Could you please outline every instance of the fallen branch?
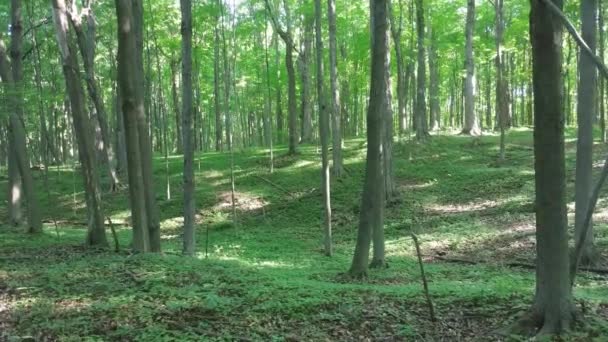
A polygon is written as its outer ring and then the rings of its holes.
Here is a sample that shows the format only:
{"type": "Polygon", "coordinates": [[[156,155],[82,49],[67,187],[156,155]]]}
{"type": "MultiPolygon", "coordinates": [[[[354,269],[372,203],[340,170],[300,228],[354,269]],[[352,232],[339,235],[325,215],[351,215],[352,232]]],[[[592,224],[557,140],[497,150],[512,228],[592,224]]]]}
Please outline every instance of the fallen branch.
{"type": "Polygon", "coordinates": [[[416,235],[412,233],[411,236],[414,243],[416,249],[421,276],[423,282],[423,286],[426,299],[429,311],[430,317],[432,322],[436,322],[436,318],[432,301],[429,292],[428,287],[428,283],[425,274],[422,259],[420,247],[418,239],[416,235]]]}
{"type": "MultiPolygon", "coordinates": [[[[499,266],[501,265],[514,268],[522,268],[532,270],[536,270],[536,265],[528,263],[522,262],[511,262],[500,264],[492,264],[488,262],[457,258],[448,258],[440,256],[434,256],[435,259],[450,263],[457,263],[469,265],[478,265],[482,264],[499,266]]],[[[595,268],[591,267],[580,267],[579,269],[583,271],[597,274],[608,275],[608,269],[595,268]]]]}
{"type": "Polygon", "coordinates": [[[292,191],[290,191],[271,181],[265,178],[258,175],[255,175],[253,176],[262,180],[276,188],[283,192],[291,197],[292,195],[292,191]]]}

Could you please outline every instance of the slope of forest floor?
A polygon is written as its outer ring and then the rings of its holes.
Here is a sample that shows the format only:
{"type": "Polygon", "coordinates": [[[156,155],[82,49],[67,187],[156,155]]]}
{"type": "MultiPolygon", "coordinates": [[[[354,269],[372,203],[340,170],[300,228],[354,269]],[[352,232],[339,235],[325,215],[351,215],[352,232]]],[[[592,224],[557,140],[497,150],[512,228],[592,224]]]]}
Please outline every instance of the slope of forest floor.
{"type": "MultiPolygon", "coordinates": [[[[43,235],[29,236],[14,228],[0,226],[0,340],[74,341],[89,340],[153,341],[188,340],[225,341],[399,341],[518,340],[495,334],[530,306],[534,285],[534,272],[525,266],[534,263],[534,182],[531,130],[514,130],[509,133],[506,160],[498,166],[498,139],[495,135],[478,138],[439,134],[423,145],[405,139],[396,144],[394,154],[399,196],[387,209],[386,232],[389,269],[371,271],[366,281],[350,282],[340,275],[348,269],[355,242],[366,145],[363,139],[346,141],[345,162],[347,176],[333,181],[332,188],[335,257],[322,256],[321,207],[319,157],[316,146],[302,146],[296,157],[284,157],[285,149],[276,151],[275,172],[269,175],[267,150],[236,151],[235,157],[237,224],[232,224],[230,194],[230,159],[227,154],[207,153],[198,155],[196,178],[199,227],[197,232],[198,258],[181,258],[181,158],[175,155],[168,160],[171,200],[166,199],[165,159],[159,157],[155,162],[156,191],[161,214],[164,255],[133,255],[128,253],[129,240],[127,191],[104,195],[106,215],[112,218],[121,248],[119,253],[83,249],[86,215],[81,189],[80,174],[67,167],[49,169],[47,188],[41,171],[36,175],[46,223],[43,235]],[[432,323],[425,303],[416,256],[410,233],[419,235],[430,290],[438,320],[432,323]]],[[[576,341],[605,340],[608,335],[608,275],[583,272],[574,292],[586,323],[566,339],[576,341]]],[[[597,268],[608,268],[608,207],[602,200],[596,216],[596,241],[601,255],[597,268]]],[[[567,140],[569,194],[573,193],[575,140],[567,140]]],[[[597,144],[598,172],[607,149],[597,144]]],[[[1,176],[0,188],[5,189],[6,177],[1,176]]],[[[0,198],[5,203],[6,191],[1,191],[0,198]]],[[[3,205],[0,218],[7,217],[3,205]]],[[[572,194],[568,200],[573,213],[572,194]]]]}

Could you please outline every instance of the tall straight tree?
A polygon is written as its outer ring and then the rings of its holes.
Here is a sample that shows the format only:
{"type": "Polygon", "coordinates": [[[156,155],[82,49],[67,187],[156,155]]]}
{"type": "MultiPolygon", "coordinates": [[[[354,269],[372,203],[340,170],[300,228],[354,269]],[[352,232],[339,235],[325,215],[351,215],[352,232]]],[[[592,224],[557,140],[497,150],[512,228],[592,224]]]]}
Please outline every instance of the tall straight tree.
{"type": "Polygon", "coordinates": [[[311,15],[306,14],[304,17],[304,30],[300,53],[300,69],[302,86],[301,87],[301,107],[302,117],[301,127],[302,125],[301,143],[308,143],[312,142],[312,117],[311,94],[311,90],[310,63],[312,51],[312,41],[314,17],[311,15]]]}
{"type": "MultiPolygon", "coordinates": [[[[384,223],[384,183],[383,152],[382,145],[385,128],[385,115],[387,108],[387,95],[389,83],[387,70],[389,66],[387,57],[388,43],[388,0],[370,0],[371,26],[372,30],[371,47],[371,78],[369,104],[367,116],[367,149],[366,168],[356,245],[352,262],[349,272],[351,277],[358,278],[367,276],[370,245],[374,231],[382,231],[384,223]]],[[[374,236],[374,263],[380,262],[376,258],[376,249],[382,248],[383,255],[383,245],[378,244],[374,236]]]]}
{"type": "Polygon", "coordinates": [[[317,77],[317,96],[319,112],[319,131],[321,143],[322,168],[321,170],[323,203],[324,211],[323,219],[324,237],[324,248],[326,256],[331,256],[333,253],[332,243],[331,208],[331,197],[330,176],[328,151],[329,147],[329,130],[330,122],[326,104],[324,88],[324,71],[322,29],[321,21],[322,13],[321,0],[315,0],[315,25],[316,47],[317,77]]]}
{"type": "Polygon", "coordinates": [[[474,38],[475,16],[475,0],[467,0],[467,10],[465,36],[466,36],[465,53],[465,67],[466,71],[465,88],[465,123],[462,132],[463,134],[476,135],[481,134],[478,117],[475,110],[475,67],[473,42],[474,38]]]}
{"type": "Polygon", "coordinates": [[[333,166],[333,172],[336,177],[341,177],[343,169],[342,160],[342,139],[341,124],[340,101],[338,86],[337,53],[337,42],[336,11],[335,0],[328,0],[328,30],[329,34],[330,80],[331,104],[329,108],[331,112],[333,166]]]}
{"type": "Polygon", "coordinates": [[[272,10],[269,0],[265,0],[266,6],[275,30],[284,42],[286,47],[285,58],[288,81],[288,139],[289,154],[293,155],[297,153],[297,144],[298,140],[297,133],[297,114],[296,91],[296,79],[293,55],[295,48],[293,37],[293,31],[290,11],[287,0],[283,0],[283,7],[285,14],[286,29],[282,27],[272,10]]]}
{"type": "Polygon", "coordinates": [[[494,2],[495,10],[496,54],[495,64],[496,62],[496,106],[498,126],[500,130],[500,147],[499,158],[502,162],[505,157],[505,131],[508,124],[509,116],[508,90],[507,81],[505,75],[505,58],[503,49],[504,19],[504,0],[497,0],[494,2]]]}
{"type": "Polygon", "coordinates": [[[397,68],[397,90],[398,110],[399,134],[403,134],[407,127],[406,104],[407,100],[406,89],[407,88],[406,84],[407,80],[406,73],[404,70],[404,58],[401,44],[401,40],[403,29],[403,5],[402,0],[398,0],[399,6],[399,18],[395,18],[395,10],[393,2],[389,2],[391,34],[394,46],[397,68]]]}
{"type": "Polygon", "coordinates": [[[137,112],[137,120],[139,145],[141,153],[142,171],[144,187],[147,220],[150,243],[150,252],[161,252],[159,211],[157,206],[153,176],[152,150],[151,141],[149,133],[149,121],[146,115],[147,111],[146,106],[147,101],[144,101],[144,84],[143,45],[143,29],[144,25],[143,4],[143,0],[132,0],[133,10],[133,17],[135,40],[136,81],[139,86],[135,87],[137,99],[137,101],[143,103],[144,112],[137,112]]]}
{"type": "Polygon", "coordinates": [[[424,39],[425,35],[424,12],[424,0],[416,0],[416,15],[417,47],[418,51],[417,58],[417,74],[416,79],[417,83],[415,118],[416,140],[425,140],[429,134],[428,131],[428,124],[426,114],[427,110],[426,101],[426,64],[424,39]]]}
{"type": "Polygon", "coordinates": [[[0,39],[0,77],[3,81],[9,94],[10,110],[8,126],[9,134],[9,180],[8,184],[9,204],[9,215],[13,224],[19,224],[21,219],[21,210],[20,205],[22,184],[28,206],[28,223],[27,232],[32,233],[38,233],[42,231],[42,223],[38,201],[36,196],[34,180],[30,169],[27,145],[27,138],[23,121],[24,104],[23,95],[23,71],[22,60],[23,24],[21,14],[21,0],[11,0],[11,30],[10,61],[4,43],[0,39]]]}
{"type": "Polygon", "coordinates": [[[110,190],[116,190],[120,182],[118,178],[114,153],[110,139],[110,134],[105,106],[102,98],[100,88],[95,77],[95,70],[94,65],[96,45],[95,40],[96,24],[96,20],[93,15],[92,0],[86,0],[84,9],[79,13],[76,12],[76,6],[72,6],[72,10],[68,12],[68,17],[77,37],[77,44],[82,56],[85,72],[84,74],[88,93],[95,108],[95,118],[101,134],[101,140],[99,149],[106,165],[110,180],[110,190]]]}
{"type": "Polygon", "coordinates": [[[180,0],[181,8],[182,60],[182,107],[184,155],[183,188],[184,186],[184,235],[183,252],[187,255],[194,255],[195,251],[195,200],[194,195],[195,191],[194,168],[194,150],[193,139],[194,131],[192,118],[193,114],[192,62],[192,5],[191,0],[180,0]]]}
{"type": "MultiPolygon", "coordinates": [[[[104,219],[99,181],[99,176],[97,172],[97,160],[92,139],[93,133],[91,122],[85,108],[85,94],[79,74],[79,64],[77,56],[77,50],[69,31],[68,13],[64,0],[51,0],[56,33],[68,95],[70,100],[72,119],[78,147],[78,153],[81,165],[85,186],[85,195],[88,212],[88,232],[86,240],[86,245],[99,246],[107,246],[107,239],[105,234],[104,219]]],[[[80,17],[74,13],[71,19],[77,27],[80,17]]]]}
{"type": "Polygon", "coordinates": [[[153,185],[151,178],[152,167],[151,150],[143,98],[143,67],[141,31],[142,20],[141,11],[141,2],[130,0],[116,0],[116,9],[118,24],[118,66],[121,104],[125,126],[126,143],[127,147],[130,200],[132,214],[133,236],[133,249],[139,252],[160,251],[160,231],[153,185]]]}
{"type": "MultiPolygon", "coordinates": [[[[564,128],[564,111],[562,105],[562,26],[559,18],[551,13],[543,1],[533,1],[530,14],[530,26],[533,55],[534,119],[534,144],[536,195],[536,236],[537,242],[536,293],[529,322],[540,329],[539,334],[555,334],[569,329],[573,316],[569,269],[566,194],[566,186],[564,128]]],[[[561,9],[563,0],[550,0],[561,9]]]]}
{"type": "MultiPolygon", "coordinates": [[[[596,67],[591,57],[585,53],[581,53],[578,62],[579,79],[577,109],[578,137],[577,142],[576,165],[575,194],[575,234],[576,240],[581,240],[582,229],[592,190],[593,168],[593,121],[596,114],[597,104],[596,100],[597,84],[597,74],[596,67]]],[[[597,0],[581,0],[580,7],[582,30],[582,36],[593,53],[596,49],[597,11],[597,0]]],[[[591,222],[585,241],[581,262],[587,264],[593,262],[593,230],[591,222]]]]}

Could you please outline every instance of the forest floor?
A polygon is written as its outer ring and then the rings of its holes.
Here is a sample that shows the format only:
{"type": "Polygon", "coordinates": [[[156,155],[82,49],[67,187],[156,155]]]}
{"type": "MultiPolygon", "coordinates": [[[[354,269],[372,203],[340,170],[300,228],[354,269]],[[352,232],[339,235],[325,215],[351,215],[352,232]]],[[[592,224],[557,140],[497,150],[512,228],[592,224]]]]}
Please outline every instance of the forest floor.
{"type": "MultiPolygon", "coordinates": [[[[363,139],[346,141],[345,162],[347,176],[333,181],[332,199],[335,254],[331,259],[322,255],[321,207],[319,157],[316,146],[301,146],[298,157],[284,157],[285,149],[278,150],[274,174],[269,174],[266,149],[240,151],[235,154],[238,224],[233,227],[230,206],[230,159],[227,154],[209,153],[197,155],[198,258],[181,257],[181,157],[175,156],[169,158],[171,200],[166,199],[164,158],[157,158],[154,170],[162,224],[163,255],[129,255],[130,229],[125,226],[129,215],[126,190],[104,194],[106,215],[113,219],[122,251],[118,252],[84,250],[86,213],[81,192],[80,175],[67,167],[48,170],[48,191],[44,191],[43,172],[36,175],[46,223],[43,235],[29,236],[14,228],[0,226],[0,340],[77,341],[85,340],[194,341],[407,341],[518,340],[496,334],[530,306],[534,287],[534,270],[515,265],[534,263],[533,164],[532,134],[530,130],[512,130],[507,137],[507,160],[498,168],[498,137],[489,135],[478,139],[454,135],[436,135],[427,144],[417,144],[405,139],[395,145],[394,155],[399,197],[386,212],[387,269],[373,270],[365,281],[349,282],[341,275],[350,265],[355,240],[364,166],[365,144],[363,139]],[[415,250],[409,233],[419,235],[430,290],[438,320],[432,323],[424,298],[415,250]]],[[[607,340],[608,332],[608,275],[582,272],[575,289],[575,297],[586,323],[566,338],[574,341],[607,340]]],[[[608,203],[603,200],[595,217],[597,245],[602,254],[597,268],[608,268],[608,203]]],[[[567,141],[569,208],[572,223],[575,140],[571,129],[567,141]]],[[[596,157],[598,172],[607,149],[598,145],[596,157]]],[[[7,176],[1,176],[0,188],[5,189],[7,176]]],[[[6,209],[2,205],[0,217],[6,218],[6,209]]],[[[0,198],[4,203],[6,191],[1,191],[0,198]]]]}

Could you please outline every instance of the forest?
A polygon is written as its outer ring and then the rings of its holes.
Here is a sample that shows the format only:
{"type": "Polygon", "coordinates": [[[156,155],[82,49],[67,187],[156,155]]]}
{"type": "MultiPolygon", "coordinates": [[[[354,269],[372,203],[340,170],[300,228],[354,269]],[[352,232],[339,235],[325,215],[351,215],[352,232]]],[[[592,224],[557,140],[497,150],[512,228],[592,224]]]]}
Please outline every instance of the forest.
{"type": "Polygon", "coordinates": [[[606,31],[604,2],[596,0],[322,0],[8,0],[0,2],[0,209],[0,341],[608,341],[608,192],[603,185],[608,177],[606,31]]]}

